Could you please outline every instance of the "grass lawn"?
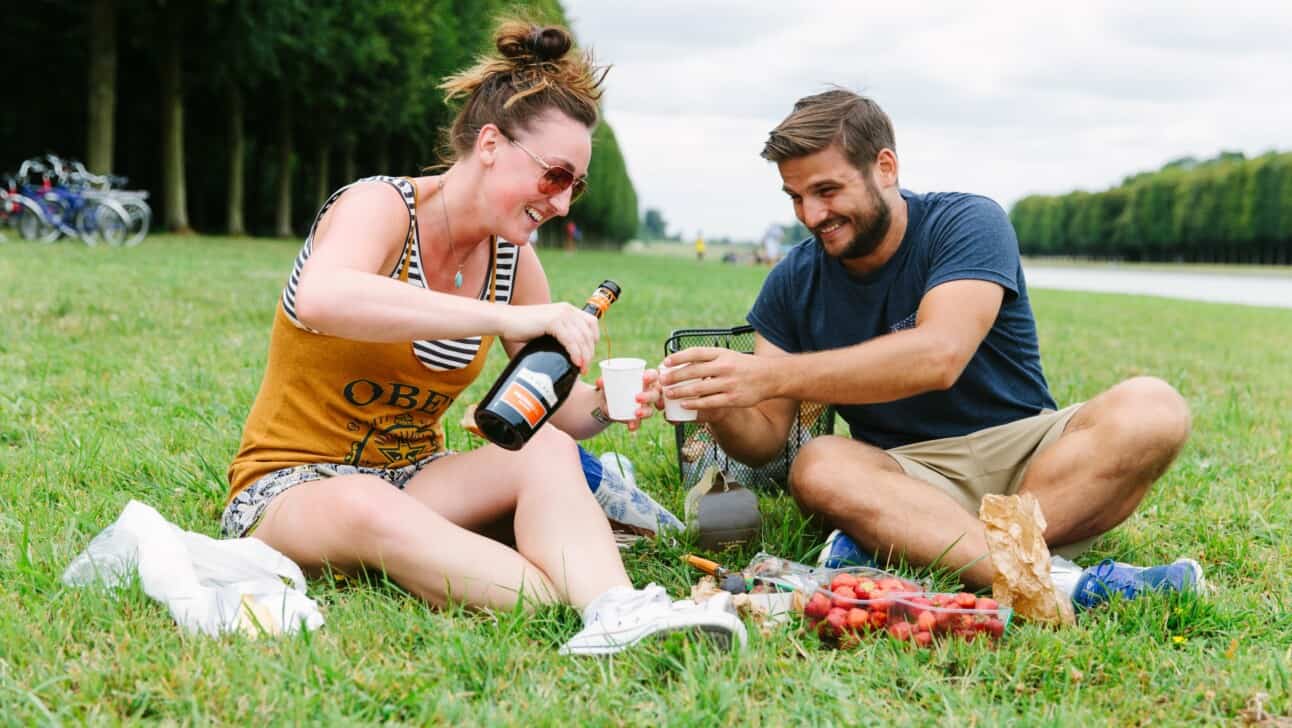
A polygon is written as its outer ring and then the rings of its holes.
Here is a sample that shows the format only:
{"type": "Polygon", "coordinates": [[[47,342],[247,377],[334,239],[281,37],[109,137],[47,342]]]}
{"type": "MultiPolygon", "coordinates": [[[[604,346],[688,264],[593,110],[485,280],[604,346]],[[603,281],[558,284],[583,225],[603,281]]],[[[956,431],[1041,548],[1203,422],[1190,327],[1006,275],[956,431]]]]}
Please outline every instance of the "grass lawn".
{"type": "MultiPolygon", "coordinates": [[[[378,577],[356,583],[314,579],[309,587],[329,621],[318,633],[276,640],[188,638],[137,586],[114,593],[63,587],[58,578],[71,559],[135,497],[182,527],[214,536],[226,489],[225,472],[261,377],[272,311],[298,243],[156,236],[133,250],[11,243],[0,246],[0,692],[0,724],[165,722],[665,725],[994,724],[1096,725],[1235,723],[1258,701],[1270,716],[1292,716],[1292,528],[1292,312],[1127,296],[1034,292],[1047,376],[1060,404],[1082,400],[1133,374],[1156,374],[1178,386],[1194,411],[1191,443],[1136,515],[1098,543],[1092,555],[1144,563],[1191,555],[1201,560],[1217,590],[1211,595],[1151,598],[1100,609],[1063,632],[1016,625],[997,650],[959,643],[921,652],[879,640],[847,653],[825,651],[795,626],[762,637],[753,629],[748,650],[730,656],[675,636],[609,660],[561,658],[555,649],[580,626],[574,610],[553,607],[533,616],[431,610],[378,577]]],[[[741,322],[767,270],[671,257],[541,251],[556,297],[579,302],[604,276],[620,280],[625,292],[605,320],[615,354],[657,359],[670,329],[741,322]]],[[[594,453],[614,449],[632,458],[644,486],[681,514],[671,432],[655,417],[636,436],[617,428],[588,443],[594,453]]],[[[624,555],[634,582],[659,581],[675,595],[685,594],[696,575],[677,561],[688,546],[640,543],[624,555]]],[[[766,497],[767,551],[802,560],[815,545],[786,497],[766,497]]],[[[500,355],[446,417],[456,424],[463,404],[481,396],[503,363],[500,355]]],[[[474,447],[462,431],[450,426],[450,447],[474,447]]],[[[755,549],[724,559],[743,564],[755,549]]]]}

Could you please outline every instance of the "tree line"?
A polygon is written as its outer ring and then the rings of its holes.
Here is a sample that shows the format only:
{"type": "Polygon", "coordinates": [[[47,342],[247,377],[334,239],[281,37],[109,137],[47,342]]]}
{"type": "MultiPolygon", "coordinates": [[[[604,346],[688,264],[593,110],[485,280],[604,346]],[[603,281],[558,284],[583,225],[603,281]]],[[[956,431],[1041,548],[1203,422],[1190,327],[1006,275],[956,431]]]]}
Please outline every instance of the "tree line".
{"type": "MultiPolygon", "coordinates": [[[[436,83],[491,48],[494,20],[499,14],[520,12],[538,21],[569,25],[559,0],[191,0],[38,0],[7,16],[0,37],[11,61],[0,119],[0,166],[13,172],[23,159],[49,152],[83,159],[92,172],[127,175],[133,188],[149,190],[158,217],[169,230],[299,236],[332,189],[369,174],[415,175],[439,161],[439,129],[452,119],[436,83]]],[[[636,194],[612,129],[603,121],[595,131],[588,194],[570,213],[586,240],[619,244],[635,235],[638,223],[636,194]]],[[[549,224],[542,234],[557,239],[560,226],[549,224]]]]}
{"type": "Polygon", "coordinates": [[[1206,161],[1188,157],[1169,162],[1159,170],[1132,175],[1115,188],[1095,193],[1079,191],[1057,196],[1032,195],[1019,200],[1009,212],[1024,255],[1059,255],[1149,261],[1292,264],[1292,153],[1269,153],[1249,159],[1236,152],[1226,152],[1206,161]]]}

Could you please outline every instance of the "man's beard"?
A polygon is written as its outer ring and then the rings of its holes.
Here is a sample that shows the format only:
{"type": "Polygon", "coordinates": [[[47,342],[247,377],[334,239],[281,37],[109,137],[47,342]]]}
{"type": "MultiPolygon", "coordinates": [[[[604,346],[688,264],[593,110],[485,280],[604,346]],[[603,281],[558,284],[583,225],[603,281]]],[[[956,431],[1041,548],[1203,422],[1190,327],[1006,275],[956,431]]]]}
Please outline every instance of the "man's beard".
{"type": "MultiPolygon", "coordinates": [[[[891,225],[891,209],[887,203],[880,195],[873,182],[867,179],[866,186],[874,212],[865,220],[855,216],[849,216],[849,221],[857,232],[853,239],[848,243],[838,257],[844,260],[850,260],[864,257],[874,252],[883,241],[891,225]]],[[[817,231],[818,240],[821,236],[817,231]]]]}

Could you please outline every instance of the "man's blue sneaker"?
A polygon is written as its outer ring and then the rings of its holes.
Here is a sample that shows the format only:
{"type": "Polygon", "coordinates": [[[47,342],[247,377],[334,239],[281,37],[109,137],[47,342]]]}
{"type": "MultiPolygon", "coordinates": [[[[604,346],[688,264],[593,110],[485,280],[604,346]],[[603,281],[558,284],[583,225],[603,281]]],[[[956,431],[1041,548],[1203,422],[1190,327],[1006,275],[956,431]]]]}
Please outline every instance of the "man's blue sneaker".
{"type": "Polygon", "coordinates": [[[1090,608],[1107,601],[1115,594],[1121,594],[1124,599],[1133,599],[1145,593],[1200,591],[1205,585],[1202,567],[1193,559],[1180,559],[1170,564],[1150,567],[1139,567],[1107,559],[1092,567],[1086,568],[1077,583],[1072,599],[1074,605],[1081,608],[1090,608]]]}
{"type": "Polygon", "coordinates": [[[866,553],[845,533],[837,529],[829,534],[822,548],[817,563],[819,567],[831,569],[852,566],[879,567],[872,556],[866,553]]]}

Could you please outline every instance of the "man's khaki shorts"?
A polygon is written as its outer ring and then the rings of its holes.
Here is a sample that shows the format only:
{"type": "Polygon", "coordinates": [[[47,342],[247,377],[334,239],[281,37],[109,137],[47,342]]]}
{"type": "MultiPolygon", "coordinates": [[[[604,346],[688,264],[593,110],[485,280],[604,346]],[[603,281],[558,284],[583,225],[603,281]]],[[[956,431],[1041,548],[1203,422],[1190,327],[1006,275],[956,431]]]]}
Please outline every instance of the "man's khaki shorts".
{"type": "MultiPolygon", "coordinates": [[[[1057,411],[1045,411],[1035,416],[961,436],[919,442],[886,450],[909,476],[933,486],[947,494],[963,508],[976,516],[983,496],[990,494],[1015,495],[1021,485],[1031,460],[1058,439],[1082,402],[1057,411]]],[[[1085,551],[1096,539],[1090,539],[1055,548],[1052,552],[1070,559],[1085,551]]]]}

